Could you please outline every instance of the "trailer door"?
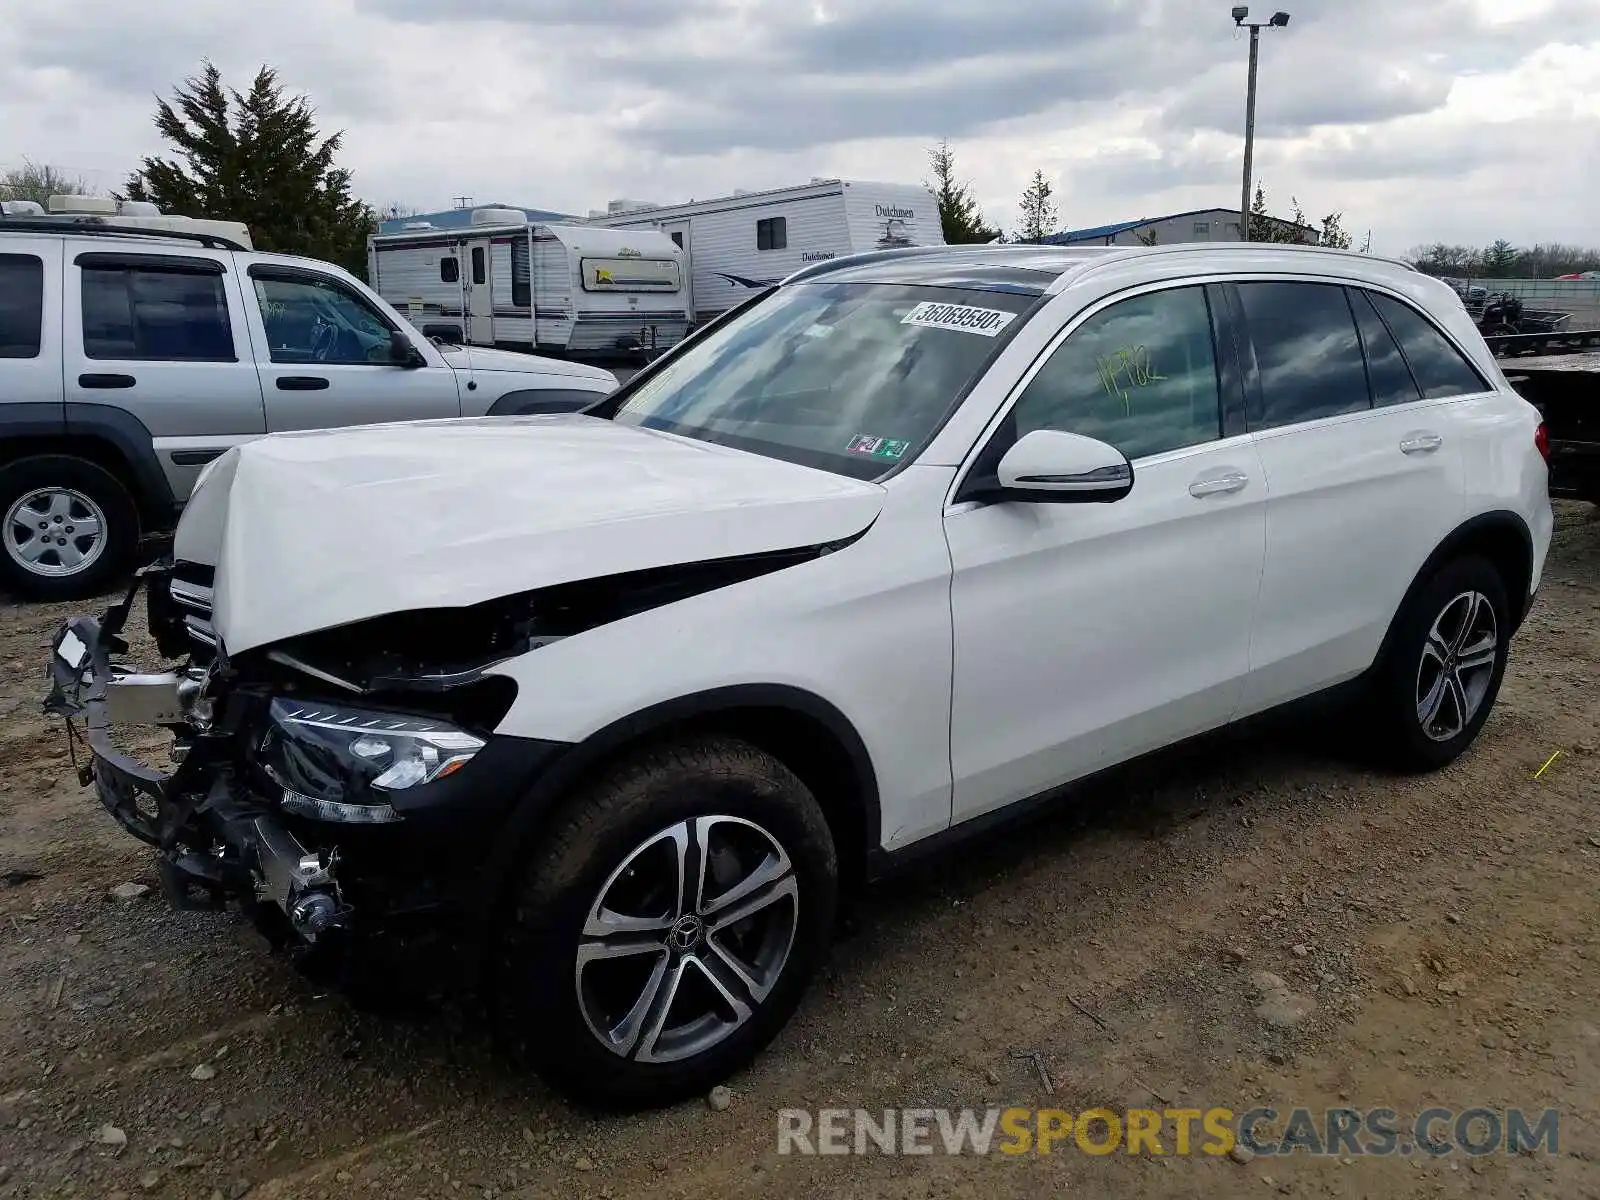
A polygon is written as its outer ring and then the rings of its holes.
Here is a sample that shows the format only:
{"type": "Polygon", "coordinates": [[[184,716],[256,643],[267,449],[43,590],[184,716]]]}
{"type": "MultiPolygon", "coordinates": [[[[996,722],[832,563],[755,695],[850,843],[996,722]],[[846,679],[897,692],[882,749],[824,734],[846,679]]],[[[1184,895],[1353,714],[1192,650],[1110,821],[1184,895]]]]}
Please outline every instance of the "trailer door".
{"type": "Polygon", "coordinates": [[[491,242],[488,238],[470,240],[465,243],[466,261],[463,273],[466,297],[466,322],[465,337],[470,343],[491,346],[495,345],[494,316],[494,302],[490,264],[491,242]]]}
{"type": "Polygon", "coordinates": [[[694,320],[695,312],[693,290],[693,269],[690,244],[691,222],[686,219],[678,221],[664,222],[660,229],[669,236],[673,242],[683,250],[684,254],[682,289],[685,309],[690,321],[694,320]]]}

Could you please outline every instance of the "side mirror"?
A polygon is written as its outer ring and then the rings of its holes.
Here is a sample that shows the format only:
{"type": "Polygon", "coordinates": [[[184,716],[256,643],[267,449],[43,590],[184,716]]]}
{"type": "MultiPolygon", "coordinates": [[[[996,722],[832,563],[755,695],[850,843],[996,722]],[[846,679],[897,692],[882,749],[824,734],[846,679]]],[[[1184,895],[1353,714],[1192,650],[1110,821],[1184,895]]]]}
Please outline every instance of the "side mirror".
{"type": "Polygon", "coordinates": [[[1125,455],[1111,445],[1086,436],[1054,430],[1036,430],[1021,437],[1002,458],[997,469],[999,491],[994,499],[1041,502],[1074,503],[1114,502],[1128,496],[1134,485],[1134,469],[1125,455]]]}
{"type": "Polygon", "coordinates": [[[390,337],[390,360],[392,364],[408,368],[420,367],[426,365],[426,360],[402,330],[392,330],[390,337]]]}

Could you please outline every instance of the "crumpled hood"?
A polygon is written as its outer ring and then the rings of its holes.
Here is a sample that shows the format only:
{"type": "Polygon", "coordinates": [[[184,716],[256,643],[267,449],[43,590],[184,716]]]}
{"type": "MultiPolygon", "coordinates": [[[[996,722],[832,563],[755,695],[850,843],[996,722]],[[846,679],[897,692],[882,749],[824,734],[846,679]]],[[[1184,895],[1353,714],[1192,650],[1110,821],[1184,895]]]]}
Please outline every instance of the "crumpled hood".
{"type": "Polygon", "coordinates": [[[234,448],[205,471],[178,526],[174,548],[177,559],[215,565],[212,623],[229,652],[236,653],[286,638],[392,612],[468,605],[534,588],[659,566],[818,544],[855,536],[882,510],[883,490],[876,485],[724,447],[575,414],[405,423],[269,436],[234,448]]]}
{"type": "Polygon", "coordinates": [[[439,351],[449,365],[457,371],[499,371],[517,373],[530,373],[596,380],[614,389],[618,382],[614,373],[602,367],[563,359],[481,347],[439,346],[439,351]]]}

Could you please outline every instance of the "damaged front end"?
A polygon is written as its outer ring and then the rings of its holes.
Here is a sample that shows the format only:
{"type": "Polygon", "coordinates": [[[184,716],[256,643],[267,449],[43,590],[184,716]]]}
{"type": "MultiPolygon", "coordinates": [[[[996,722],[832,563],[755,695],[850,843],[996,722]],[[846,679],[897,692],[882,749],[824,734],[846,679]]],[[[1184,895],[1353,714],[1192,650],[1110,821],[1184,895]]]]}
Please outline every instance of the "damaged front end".
{"type": "Polygon", "coordinates": [[[391,930],[413,918],[478,912],[485,898],[482,865],[524,787],[564,746],[492,734],[514,698],[515,684],[484,669],[539,644],[527,596],[461,610],[397,614],[230,657],[210,623],[211,578],[208,567],[162,563],[142,570],[125,597],[99,617],[75,617],[64,624],[51,644],[48,711],[65,719],[81,784],[94,786],[103,805],[130,833],[157,848],[164,889],[173,905],[189,908],[241,907],[278,944],[306,944],[391,930]],[[161,674],[128,670],[125,627],[140,590],[146,590],[149,629],[162,655],[184,665],[161,674]],[[172,734],[170,770],[156,767],[118,748],[116,732],[129,725],[160,726],[172,734]],[[78,750],[86,739],[89,758],[78,767],[78,750]]]}

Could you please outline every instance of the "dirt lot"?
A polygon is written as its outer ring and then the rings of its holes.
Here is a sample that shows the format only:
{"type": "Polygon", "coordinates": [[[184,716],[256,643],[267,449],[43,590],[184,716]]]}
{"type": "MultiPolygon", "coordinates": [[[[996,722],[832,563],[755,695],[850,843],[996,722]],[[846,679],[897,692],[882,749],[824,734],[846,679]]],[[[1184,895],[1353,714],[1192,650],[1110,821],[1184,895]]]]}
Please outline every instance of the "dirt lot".
{"type": "Polygon", "coordinates": [[[1088,802],[877,890],[793,1025],[734,1089],[726,1112],[697,1103],[638,1118],[593,1118],[506,1069],[473,1026],[444,1014],[405,1021],[362,1014],[304,982],[239,922],[108,897],[122,883],[156,884],[149,858],[72,781],[59,735],[38,716],[39,665],[60,608],[0,608],[0,950],[0,1196],[779,1196],[1085,1195],[1423,1197],[1466,1195],[1600,1197],[1600,605],[1600,524],[1587,507],[1565,506],[1543,593],[1517,644],[1501,701],[1475,750],[1439,776],[1398,780],[1284,734],[1254,736],[1098,790],[1088,802]],[[1382,1158],[1085,1156],[779,1157],[775,1134],[778,1108],[1001,1105],[1318,1108],[1560,1108],[1558,1154],[1382,1158]],[[1262,1021],[1255,974],[1272,971],[1303,1001],[1283,1029],[1262,1021]],[[1055,1090],[1045,1085],[1019,1049],[1043,1054],[1055,1090]]]}

